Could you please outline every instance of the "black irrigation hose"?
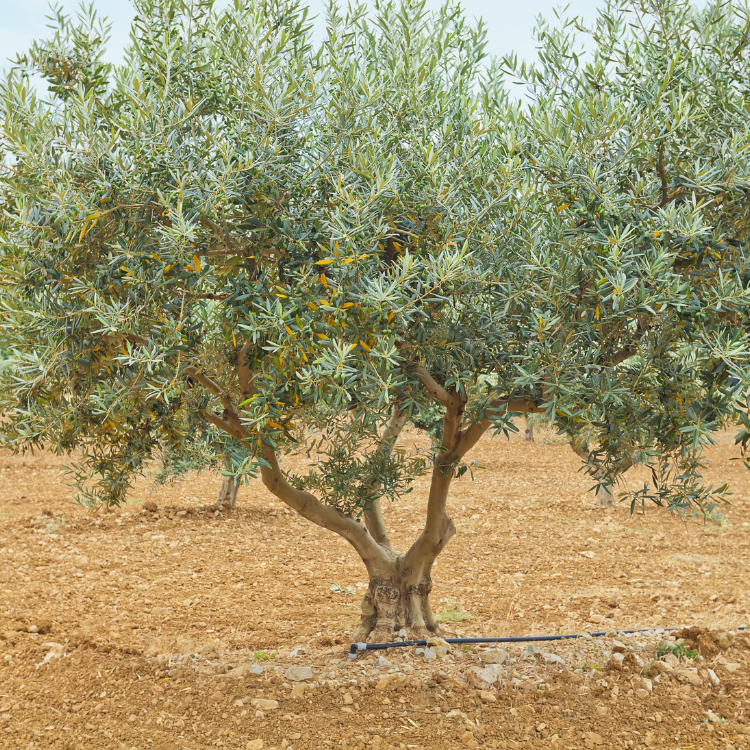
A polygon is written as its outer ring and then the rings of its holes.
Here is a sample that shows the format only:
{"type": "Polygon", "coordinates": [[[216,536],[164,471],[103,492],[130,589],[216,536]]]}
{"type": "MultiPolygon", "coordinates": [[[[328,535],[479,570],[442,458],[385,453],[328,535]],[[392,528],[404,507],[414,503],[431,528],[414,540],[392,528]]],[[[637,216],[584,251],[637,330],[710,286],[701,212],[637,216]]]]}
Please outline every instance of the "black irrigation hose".
{"type": "MultiPolygon", "coordinates": [[[[682,628],[670,627],[668,628],[652,628],[628,630],[613,630],[581,634],[567,634],[540,636],[479,638],[452,638],[442,639],[451,644],[484,643],[508,643],[554,641],[590,637],[603,637],[609,633],[622,634],[662,631],[674,631],[682,628]]],[[[357,659],[358,652],[370,650],[382,650],[395,647],[414,646],[424,646],[428,645],[428,640],[413,640],[378,644],[356,643],[351,643],[349,654],[350,660],[357,659]]],[[[739,626],[736,630],[747,630],[747,626],[739,626]]]]}

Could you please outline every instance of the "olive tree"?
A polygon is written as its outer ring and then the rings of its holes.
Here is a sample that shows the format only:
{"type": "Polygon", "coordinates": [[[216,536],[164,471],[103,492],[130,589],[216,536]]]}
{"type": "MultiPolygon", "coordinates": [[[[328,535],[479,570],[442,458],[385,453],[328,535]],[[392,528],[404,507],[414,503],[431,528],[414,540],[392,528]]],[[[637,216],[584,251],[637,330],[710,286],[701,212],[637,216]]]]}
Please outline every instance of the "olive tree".
{"type": "Polygon", "coordinates": [[[607,371],[597,370],[584,396],[559,425],[595,479],[600,508],[614,503],[611,483],[635,464],[647,463],[655,481],[630,500],[666,502],[671,478],[683,487],[682,507],[709,495],[700,484],[700,446],[710,441],[711,431],[739,419],[744,426],[736,440],[747,444],[747,297],[750,272],[748,265],[748,76],[749,12],[746,3],[716,2],[699,11],[689,3],[609,0],[590,29],[576,19],[562,19],[556,28],[541,18],[536,32],[541,62],[530,66],[509,55],[501,67],[527,86],[532,103],[524,116],[534,143],[533,167],[547,186],[550,203],[561,219],[556,240],[570,252],[554,259],[571,267],[568,315],[560,309],[559,276],[553,271],[555,287],[546,304],[564,319],[579,314],[594,323],[585,335],[581,326],[560,325],[561,352],[582,344],[611,350],[610,363],[621,375],[618,391],[612,391],[607,371]],[[652,264],[668,264],[671,273],[660,277],[661,293],[656,293],[652,264]]]}
{"type": "MultiPolygon", "coordinates": [[[[550,73],[533,73],[538,98],[530,107],[508,97],[498,63],[486,60],[484,26],[467,24],[457,4],[430,13],[419,0],[327,8],[325,41],[314,46],[305,9],[294,2],[236,1],[228,7],[174,0],[140,0],[124,64],[111,68],[101,57],[106,31],[90,13],[58,20],[53,38],[35,44],[3,82],[5,184],[12,197],[3,231],[3,335],[12,346],[13,367],[2,388],[2,443],[17,450],[39,445],[77,454],[71,469],[85,505],[123,503],[133,479],[155,458],[168,474],[228,462],[228,472],[244,481],[259,474],[269,491],[301,516],[349,541],[370,575],[356,639],[389,640],[395,631],[441,632],[429,604],[432,564],[456,532],[446,507],[451,482],[468,471],[467,455],[487,431],[510,431],[514,415],[544,414],[571,437],[594,430],[596,482],[610,484],[625,462],[671,462],[680,472],[661,471],[650,497],[677,510],[709,506],[717,491],[699,483],[700,452],[712,432],[734,418],[748,384],[746,246],[727,233],[746,205],[745,121],[739,110],[746,89],[738,76],[724,93],[738,109],[719,124],[723,147],[701,134],[702,123],[688,117],[684,135],[701,167],[689,175],[722,203],[668,184],[664,203],[660,167],[648,167],[654,136],[696,92],[672,90],[660,101],[657,60],[634,107],[629,78],[605,95],[582,67],[570,93],[550,73]],[[431,477],[422,530],[406,552],[393,547],[387,529],[387,509],[425,472],[431,477]],[[398,440],[404,426],[437,409],[441,427],[431,450],[408,452],[398,440]],[[48,81],[48,94],[36,95],[26,80],[33,73],[48,81]],[[696,402],[680,401],[685,381],[694,382],[696,402]]],[[[737,74],[745,47],[724,45],[715,53],[721,64],[716,79],[737,74]]],[[[646,62],[655,54],[637,29],[628,33],[646,62]]],[[[709,35],[702,16],[685,11],[683,24],[709,35]]],[[[722,27],[727,35],[745,27],[731,12],[722,27]]],[[[713,51],[698,45],[690,53],[707,63],[713,51]]],[[[609,37],[592,54],[600,61],[609,37]]]]}

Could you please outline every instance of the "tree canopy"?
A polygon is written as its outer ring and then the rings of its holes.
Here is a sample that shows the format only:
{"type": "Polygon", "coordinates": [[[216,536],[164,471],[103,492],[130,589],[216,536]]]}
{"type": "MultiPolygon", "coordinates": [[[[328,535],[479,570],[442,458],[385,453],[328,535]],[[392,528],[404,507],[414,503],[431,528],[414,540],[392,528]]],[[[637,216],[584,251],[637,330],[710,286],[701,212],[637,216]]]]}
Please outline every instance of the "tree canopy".
{"type": "Polygon", "coordinates": [[[644,463],[652,467],[654,482],[628,499],[707,510],[726,489],[702,486],[701,453],[715,431],[747,417],[750,290],[748,259],[748,13],[741,3],[720,2],[698,11],[683,0],[612,0],[588,31],[573,19],[539,27],[540,64],[488,59],[485,26],[469,23],[456,3],[429,12],[420,0],[328,7],[325,40],[315,46],[306,10],[296,2],[236,0],[229,7],[176,0],[137,0],[134,27],[122,66],[102,62],[107,28],[88,10],[73,20],[58,14],[53,38],[35,43],[2,83],[5,208],[2,241],[2,331],[14,354],[2,387],[2,443],[18,450],[40,445],[81,454],[73,469],[83,503],[122,503],[133,479],[155,458],[171,473],[228,460],[233,475],[260,475],[271,492],[311,521],[339,533],[355,547],[371,574],[360,634],[380,639],[401,625],[438,630],[427,600],[432,562],[455,532],[445,506],[450,481],[467,470],[466,455],[487,430],[509,431],[517,413],[545,413],[572,440],[593,439],[595,450],[586,456],[596,485],[610,485],[625,468],[644,463]],[[424,529],[405,555],[395,552],[388,537],[381,505],[410,490],[415,475],[432,473],[424,529]],[[409,454],[396,441],[406,420],[420,421],[432,409],[443,421],[432,452],[409,454]],[[288,451],[309,457],[309,474],[291,475],[279,458],[288,451]],[[533,99],[519,102],[507,92],[511,81],[525,83],[533,99]],[[48,82],[45,95],[29,86],[30,74],[48,82]]]}

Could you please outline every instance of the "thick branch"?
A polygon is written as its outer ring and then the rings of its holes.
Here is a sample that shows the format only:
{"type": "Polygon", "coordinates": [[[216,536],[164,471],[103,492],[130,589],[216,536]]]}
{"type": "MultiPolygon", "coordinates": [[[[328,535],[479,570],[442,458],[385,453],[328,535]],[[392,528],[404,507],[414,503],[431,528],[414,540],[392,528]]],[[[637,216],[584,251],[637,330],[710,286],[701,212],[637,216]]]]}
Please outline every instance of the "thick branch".
{"type": "Polygon", "coordinates": [[[664,141],[661,141],[658,146],[657,173],[659,177],[661,185],[661,194],[660,207],[666,206],[669,201],[668,190],[668,178],[664,163],[664,141]]]}
{"type": "Polygon", "coordinates": [[[448,493],[451,481],[454,475],[454,468],[437,465],[433,469],[428,500],[427,514],[424,527],[420,535],[404,556],[405,563],[404,568],[414,570],[420,567],[426,562],[432,563],[454,535],[456,530],[451,518],[446,511],[448,493]]]}
{"type": "MultiPolygon", "coordinates": [[[[274,450],[267,448],[259,456],[265,463],[260,466],[262,482],[276,497],[298,513],[317,525],[335,532],[347,540],[362,558],[372,578],[383,574],[395,554],[380,546],[363,524],[338,510],[323,503],[310,493],[297,489],[289,483],[280,468],[274,450]]],[[[238,440],[248,439],[252,435],[242,424],[228,394],[222,392],[220,386],[195,367],[188,367],[187,374],[216,394],[225,405],[225,411],[222,416],[209,412],[203,412],[206,419],[238,440]]],[[[246,360],[247,345],[239,349],[235,366],[242,396],[246,398],[253,392],[252,371],[246,360]]]]}
{"type": "Polygon", "coordinates": [[[574,438],[570,442],[571,449],[585,462],[588,462],[590,453],[587,442],[582,442],[574,438]]]}
{"type": "Polygon", "coordinates": [[[218,396],[225,410],[225,416],[233,417],[232,422],[237,422],[235,429],[240,427],[236,409],[229,394],[223,391],[219,385],[199,369],[195,366],[186,367],[186,374],[218,396]]]}
{"type": "Polygon", "coordinates": [[[223,419],[218,415],[214,413],[205,411],[207,412],[202,412],[203,416],[210,422],[220,429],[226,432],[236,439],[240,441],[249,436],[243,429],[237,429],[237,427],[229,422],[223,419]]]}
{"type": "Polygon", "coordinates": [[[349,542],[360,556],[372,577],[377,577],[391,560],[392,555],[388,554],[371,535],[365,526],[351,517],[332,507],[326,505],[309,493],[295,488],[289,484],[279,466],[274,451],[267,449],[259,456],[269,465],[261,465],[261,475],[263,483],[272,494],[298,513],[317,525],[337,533],[349,542]]]}
{"type": "Polygon", "coordinates": [[[224,226],[220,226],[206,215],[201,216],[201,221],[216,233],[222,236],[227,247],[233,250],[236,249],[236,245],[229,231],[225,221],[223,222],[224,226]]]}
{"type": "Polygon", "coordinates": [[[431,479],[425,523],[422,533],[405,555],[406,567],[414,568],[426,561],[433,561],[455,533],[455,526],[446,511],[448,494],[451,482],[455,474],[455,462],[460,456],[458,450],[460,442],[461,424],[465,406],[462,398],[451,396],[452,400],[443,417],[443,430],[441,451],[436,457],[431,479]]]}
{"type": "MultiPolygon", "coordinates": [[[[365,523],[369,532],[378,543],[391,550],[393,549],[389,539],[383,516],[379,498],[374,497],[364,512],[365,523]]],[[[381,437],[381,450],[390,452],[408,418],[395,407],[392,416],[381,437]]],[[[365,494],[375,493],[380,487],[381,483],[377,477],[372,477],[365,485],[365,494]]]]}
{"type": "Polygon", "coordinates": [[[637,348],[634,346],[627,346],[617,352],[608,360],[606,364],[613,367],[634,356],[637,352],[637,348]]]}
{"type": "Polygon", "coordinates": [[[457,397],[453,395],[436,381],[428,371],[422,365],[414,367],[413,371],[421,381],[425,387],[436,401],[443,406],[448,407],[455,405],[457,397]]]}
{"type": "Polygon", "coordinates": [[[186,374],[215,394],[221,396],[223,392],[219,385],[199,369],[194,366],[189,366],[186,370],[186,374]]]}
{"type": "Polygon", "coordinates": [[[235,368],[238,378],[243,401],[255,392],[253,385],[253,372],[247,361],[247,356],[249,349],[249,345],[245,344],[238,350],[235,368]]]}
{"type": "Polygon", "coordinates": [[[229,393],[222,390],[220,386],[194,365],[186,369],[186,374],[191,378],[202,385],[216,395],[224,408],[224,413],[220,416],[206,412],[202,412],[207,419],[218,427],[224,430],[240,441],[252,436],[243,426],[236,408],[229,393]]]}
{"type": "MultiPolygon", "coordinates": [[[[491,402],[486,411],[494,414],[506,412],[531,413],[543,413],[547,410],[541,407],[531,398],[514,398],[512,399],[501,399],[491,402]]],[[[486,416],[480,420],[468,426],[461,434],[458,445],[457,452],[459,457],[463,456],[476,444],[493,422],[486,416]]]]}

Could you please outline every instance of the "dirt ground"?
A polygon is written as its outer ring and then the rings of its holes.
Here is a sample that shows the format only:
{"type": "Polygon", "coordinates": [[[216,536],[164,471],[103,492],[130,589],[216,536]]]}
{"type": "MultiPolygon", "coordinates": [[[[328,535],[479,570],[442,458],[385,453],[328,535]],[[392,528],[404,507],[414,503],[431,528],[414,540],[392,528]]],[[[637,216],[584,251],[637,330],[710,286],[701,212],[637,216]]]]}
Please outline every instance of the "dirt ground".
{"type": "MultiPolygon", "coordinates": [[[[130,505],[111,513],[89,513],[73,503],[57,457],[0,455],[0,748],[53,748],[165,750],[221,747],[254,750],[505,748],[750,748],[750,633],[736,629],[750,622],[750,479],[729,433],[721,435],[706,476],[716,484],[729,481],[735,494],[720,523],[684,522],[653,506],[631,516],[628,507],[599,510],[571,449],[540,433],[535,443],[487,437],[470,456],[484,467],[454,484],[451,511],[459,531],[434,569],[433,602],[451,635],[498,636],[609,631],[608,637],[539,643],[539,654],[517,643],[494,655],[482,647],[401,648],[348,659],[349,638],[366,580],[361,563],[345,542],[288,512],[257,483],[241,489],[237,510],[218,510],[212,503],[220,484],[217,475],[190,476],[176,485],[155,488],[145,479],[135,488],[130,505]],[[694,626],[693,631],[616,635],[620,629],[694,626]]],[[[421,521],[427,485],[424,481],[387,515],[395,545],[403,549],[413,540],[421,521]]]]}

